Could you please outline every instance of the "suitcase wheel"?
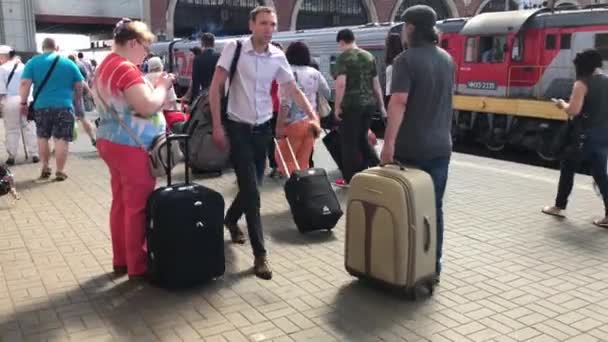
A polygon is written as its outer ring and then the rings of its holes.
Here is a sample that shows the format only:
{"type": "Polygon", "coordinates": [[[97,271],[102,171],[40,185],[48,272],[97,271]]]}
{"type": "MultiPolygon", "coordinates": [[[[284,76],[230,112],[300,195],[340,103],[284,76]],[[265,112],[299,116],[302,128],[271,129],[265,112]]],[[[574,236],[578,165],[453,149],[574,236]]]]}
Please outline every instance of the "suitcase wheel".
{"type": "Polygon", "coordinates": [[[427,282],[426,286],[428,291],[431,296],[434,294],[435,284],[434,279],[433,281],[427,282]]]}
{"type": "Polygon", "coordinates": [[[436,283],[434,279],[429,280],[417,283],[414,287],[405,290],[405,296],[409,299],[415,301],[420,298],[433,296],[436,283]]]}

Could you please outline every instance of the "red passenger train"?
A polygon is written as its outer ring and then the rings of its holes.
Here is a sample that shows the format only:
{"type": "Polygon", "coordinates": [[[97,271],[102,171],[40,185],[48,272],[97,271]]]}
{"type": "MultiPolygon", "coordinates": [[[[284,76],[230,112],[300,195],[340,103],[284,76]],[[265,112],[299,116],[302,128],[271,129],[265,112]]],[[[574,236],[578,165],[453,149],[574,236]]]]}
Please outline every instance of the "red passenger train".
{"type": "MultiPolygon", "coordinates": [[[[552,105],[551,98],[568,98],[575,79],[575,70],[572,62],[576,54],[584,49],[595,48],[608,60],[608,7],[595,6],[583,8],[542,9],[484,13],[471,18],[448,19],[437,24],[441,34],[440,43],[453,57],[457,64],[456,79],[454,139],[473,138],[484,143],[490,149],[498,151],[508,144],[522,145],[534,150],[544,159],[553,159],[549,151],[549,147],[561,122],[566,119],[565,114],[552,105]]],[[[392,27],[392,33],[401,30],[403,24],[392,27]]]]}
{"type": "MultiPolygon", "coordinates": [[[[500,151],[507,145],[523,146],[537,152],[542,159],[554,159],[549,148],[557,130],[566,117],[550,100],[554,98],[568,98],[575,79],[575,71],[572,61],[577,53],[587,48],[597,48],[608,61],[608,5],[596,5],[589,8],[565,7],[483,13],[470,18],[453,18],[439,21],[437,27],[441,31],[439,44],[452,55],[457,65],[454,104],[455,110],[453,136],[456,141],[472,139],[483,142],[490,150],[500,151]]],[[[333,65],[339,53],[335,41],[335,34],[340,28],[331,28],[278,32],[272,39],[286,46],[293,41],[305,41],[324,75],[333,86],[333,65]]],[[[169,70],[176,69],[180,86],[185,89],[190,83],[192,56],[188,49],[200,45],[198,41],[177,40],[172,42],[160,42],[153,45],[152,51],[164,58],[169,70]]],[[[384,45],[387,34],[400,33],[404,23],[371,23],[366,25],[349,27],[355,32],[358,43],[376,56],[380,78],[384,82],[384,45]]],[[[238,37],[221,37],[216,42],[216,47],[221,50],[226,41],[238,37]]]]}

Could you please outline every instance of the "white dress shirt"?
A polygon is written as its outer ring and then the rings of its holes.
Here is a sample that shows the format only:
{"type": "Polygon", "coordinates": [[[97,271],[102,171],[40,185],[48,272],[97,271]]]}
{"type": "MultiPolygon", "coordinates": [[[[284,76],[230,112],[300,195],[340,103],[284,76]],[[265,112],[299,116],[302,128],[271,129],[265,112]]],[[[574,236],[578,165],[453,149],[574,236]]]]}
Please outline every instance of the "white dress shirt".
{"type": "MultiPolygon", "coordinates": [[[[294,80],[291,68],[283,52],[271,44],[265,52],[257,53],[254,49],[250,38],[242,41],[242,48],[235,75],[230,90],[227,110],[229,120],[255,125],[260,125],[271,119],[273,110],[271,92],[272,81],[276,80],[279,86],[294,80]]],[[[224,47],[217,65],[229,73],[236,46],[236,41],[230,41],[224,47]]]]}

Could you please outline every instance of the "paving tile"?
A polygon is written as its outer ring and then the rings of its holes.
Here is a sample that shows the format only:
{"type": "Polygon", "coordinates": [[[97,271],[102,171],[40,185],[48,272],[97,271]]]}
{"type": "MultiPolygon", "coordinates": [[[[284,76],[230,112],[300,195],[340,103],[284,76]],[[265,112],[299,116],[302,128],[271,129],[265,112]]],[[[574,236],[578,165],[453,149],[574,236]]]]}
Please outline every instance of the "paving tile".
{"type": "MultiPolygon", "coordinates": [[[[169,292],[146,285],[132,286],[125,279],[111,277],[112,259],[108,222],[111,199],[108,170],[84,139],[74,143],[68,164],[70,179],[64,183],[32,184],[40,165],[22,164],[12,167],[23,199],[10,205],[0,197],[0,339],[10,341],[110,341],[341,341],[498,341],[608,341],[608,236],[589,223],[595,213],[602,213],[602,205],[594,193],[589,176],[578,176],[568,219],[559,221],[539,213],[540,207],[551,202],[555,195],[558,171],[454,153],[444,207],[446,224],[443,279],[432,298],[413,303],[356,280],[343,267],[345,217],[327,239],[299,233],[294,227],[281,183],[270,179],[262,186],[262,212],[270,260],[276,275],[272,281],[261,281],[248,273],[252,263],[250,246],[226,244],[227,275],[212,284],[185,292],[169,292]]],[[[223,193],[227,204],[235,197],[235,178],[229,171],[221,178],[199,179],[195,181],[223,193]]],[[[333,178],[335,168],[320,142],[314,153],[319,165],[326,167],[333,178]]],[[[348,192],[336,189],[344,206],[348,192]]],[[[183,171],[176,167],[175,179],[183,180],[183,171]]],[[[0,121],[0,137],[5,132],[0,121]]]]}

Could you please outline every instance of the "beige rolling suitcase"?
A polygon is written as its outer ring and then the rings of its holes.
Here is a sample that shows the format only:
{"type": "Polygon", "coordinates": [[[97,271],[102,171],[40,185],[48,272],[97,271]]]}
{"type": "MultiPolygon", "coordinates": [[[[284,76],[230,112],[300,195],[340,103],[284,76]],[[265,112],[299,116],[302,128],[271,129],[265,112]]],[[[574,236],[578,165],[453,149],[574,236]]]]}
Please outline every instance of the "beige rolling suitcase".
{"type": "Polygon", "coordinates": [[[351,182],[348,198],[346,222],[345,267],[350,274],[360,278],[374,280],[398,288],[402,288],[409,294],[415,296],[418,286],[426,286],[432,295],[435,282],[436,252],[436,213],[434,187],[430,175],[421,170],[395,165],[387,165],[366,170],[355,175],[351,182]]]}

